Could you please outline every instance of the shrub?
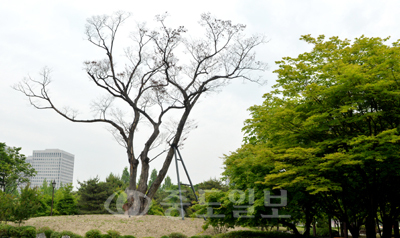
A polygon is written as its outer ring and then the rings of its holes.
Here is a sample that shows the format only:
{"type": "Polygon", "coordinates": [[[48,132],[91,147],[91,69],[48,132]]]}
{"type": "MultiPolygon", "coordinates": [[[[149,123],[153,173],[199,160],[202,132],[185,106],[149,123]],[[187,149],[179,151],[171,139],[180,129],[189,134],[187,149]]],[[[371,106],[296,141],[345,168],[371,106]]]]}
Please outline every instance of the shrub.
{"type": "Polygon", "coordinates": [[[0,238],[5,237],[10,237],[9,234],[9,230],[12,226],[11,225],[1,224],[0,225],[0,238]]]}
{"type": "Polygon", "coordinates": [[[226,233],[216,235],[215,238],[248,238],[246,237],[255,238],[293,238],[294,236],[295,235],[286,233],[278,232],[272,232],[254,231],[234,231],[226,233]]]}
{"type": "Polygon", "coordinates": [[[119,238],[121,236],[120,232],[119,232],[115,230],[111,230],[107,231],[107,233],[110,237],[111,238],[119,238]]]}
{"type": "Polygon", "coordinates": [[[103,234],[102,233],[101,238],[110,238],[112,237],[108,234],[103,234]]]}
{"type": "Polygon", "coordinates": [[[154,200],[153,199],[150,207],[150,208],[147,213],[149,215],[155,215],[164,216],[164,211],[162,207],[154,200]]]}
{"type": "MultiPolygon", "coordinates": [[[[323,228],[317,228],[316,231],[317,236],[322,237],[329,237],[329,228],[327,227],[323,228]]],[[[335,230],[332,230],[332,235],[333,237],[337,237],[339,236],[339,232],[335,230]]]]}
{"type": "Polygon", "coordinates": [[[212,238],[212,236],[208,235],[196,235],[194,236],[189,237],[191,238],[212,238]]]}
{"type": "Polygon", "coordinates": [[[8,230],[8,236],[11,237],[20,237],[20,229],[17,227],[10,227],[8,230]]]}
{"type": "Polygon", "coordinates": [[[49,227],[42,227],[37,230],[37,234],[44,233],[45,233],[46,238],[50,238],[52,233],[53,233],[53,229],[52,231],[49,227]]]}
{"type": "Polygon", "coordinates": [[[187,236],[181,233],[175,232],[170,234],[167,236],[170,238],[187,238],[187,236]]]}
{"type": "Polygon", "coordinates": [[[165,235],[161,237],[159,238],[168,238],[170,237],[165,235]]]}
{"type": "Polygon", "coordinates": [[[123,236],[119,237],[121,238],[137,238],[135,236],[131,235],[125,235],[123,236]]]}
{"type": "Polygon", "coordinates": [[[33,227],[28,227],[21,229],[20,233],[20,237],[23,238],[36,238],[36,229],[33,227]]]}
{"type": "Polygon", "coordinates": [[[61,238],[61,233],[59,232],[54,231],[53,233],[52,231],[50,238],[61,238]]]}
{"type": "Polygon", "coordinates": [[[50,238],[62,238],[62,236],[69,236],[71,238],[83,238],[83,237],[70,231],[65,231],[59,232],[53,231],[51,234],[50,238]]]}
{"type": "Polygon", "coordinates": [[[85,237],[88,238],[102,238],[102,235],[100,230],[96,229],[91,229],[93,230],[88,230],[90,231],[86,232],[85,237]]]}
{"type": "Polygon", "coordinates": [[[69,236],[71,238],[83,238],[83,237],[70,231],[63,231],[59,234],[61,234],[61,237],[60,238],[63,236],[69,236]]]}

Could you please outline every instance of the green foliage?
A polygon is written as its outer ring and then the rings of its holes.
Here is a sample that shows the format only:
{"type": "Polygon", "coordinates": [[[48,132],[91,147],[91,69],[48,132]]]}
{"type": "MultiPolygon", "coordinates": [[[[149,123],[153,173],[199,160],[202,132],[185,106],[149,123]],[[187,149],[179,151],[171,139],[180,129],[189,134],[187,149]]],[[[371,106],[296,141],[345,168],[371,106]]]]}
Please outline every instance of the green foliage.
{"type": "Polygon", "coordinates": [[[212,238],[212,236],[208,235],[196,235],[194,236],[189,237],[191,238],[212,238]]]}
{"type": "MultiPolygon", "coordinates": [[[[400,211],[400,191],[396,188],[400,180],[400,103],[400,41],[386,46],[387,39],[360,37],[352,42],[333,37],[327,40],[322,36],[315,38],[305,34],[301,39],[314,46],[311,51],[301,54],[297,58],[287,57],[277,62],[279,68],[273,72],[278,73],[278,79],[273,91],[264,95],[265,100],[262,105],[249,108],[252,118],[246,121],[243,130],[245,132],[244,145],[238,150],[225,158],[226,169],[225,174],[235,186],[243,189],[248,184],[260,184],[273,189],[286,188],[298,204],[307,204],[307,200],[313,200],[318,206],[319,213],[327,212],[331,216],[344,218],[349,225],[349,231],[358,233],[359,227],[366,217],[373,221],[378,211],[391,225],[392,217],[397,217],[400,211]]],[[[294,207],[288,205],[287,209],[290,214],[299,218],[303,217],[294,207]]],[[[317,211],[316,206],[310,206],[306,211],[317,211]]]]}
{"type": "Polygon", "coordinates": [[[100,230],[96,229],[92,229],[92,230],[87,231],[85,235],[85,238],[101,238],[102,235],[100,230]]]}
{"type": "Polygon", "coordinates": [[[43,182],[41,188],[40,186],[40,190],[43,195],[52,196],[53,189],[51,183],[51,181],[47,182],[46,177],[43,182]]]}
{"type": "Polygon", "coordinates": [[[121,179],[122,181],[125,185],[126,187],[129,183],[130,175],[128,169],[128,167],[125,167],[122,173],[121,179]]]}
{"type": "Polygon", "coordinates": [[[11,221],[12,219],[14,204],[16,198],[14,195],[5,193],[2,191],[0,191],[0,221],[11,221]]]}
{"type": "Polygon", "coordinates": [[[106,183],[108,187],[108,189],[112,191],[123,190],[124,188],[124,183],[120,177],[111,173],[110,174],[107,178],[106,176],[106,183]]]}
{"type": "Polygon", "coordinates": [[[104,203],[109,196],[106,182],[99,182],[99,178],[97,177],[83,182],[78,182],[80,186],[78,190],[78,193],[80,197],[78,204],[79,210],[84,214],[105,214],[108,212],[104,208],[104,203]]]}
{"type": "Polygon", "coordinates": [[[52,234],[54,231],[49,229],[50,230],[46,230],[44,231],[46,238],[50,238],[52,234]]]}
{"type": "Polygon", "coordinates": [[[150,176],[148,184],[148,188],[150,188],[150,187],[157,177],[157,170],[155,169],[153,169],[150,176]]]}
{"type": "Polygon", "coordinates": [[[35,176],[37,172],[32,168],[31,164],[25,162],[26,159],[24,155],[19,153],[22,148],[11,147],[7,147],[5,143],[0,143],[0,188],[3,192],[11,194],[15,194],[19,185],[29,182],[29,177],[35,176]]]}
{"type": "Polygon", "coordinates": [[[108,211],[104,208],[104,204],[107,199],[114,194],[116,195],[110,203],[109,208],[117,213],[117,206],[120,206],[121,210],[123,204],[117,204],[117,200],[120,195],[123,196],[123,190],[124,184],[120,177],[115,175],[111,173],[107,178],[105,182],[100,182],[98,177],[90,179],[86,181],[82,182],[77,181],[80,185],[77,196],[79,196],[78,205],[80,212],[84,214],[108,214],[108,211]]]}
{"type": "Polygon", "coordinates": [[[43,195],[45,196],[42,196],[39,202],[39,207],[35,216],[49,216],[51,211],[50,212],[51,208],[48,204],[49,202],[51,205],[51,198],[47,197],[47,195],[43,195]]]}
{"type": "Polygon", "coordinates": [[[167,236],[170,238],[187,238],[187,236],[181,233],[177,232],[172,232],[174,233],[171,233],[167,236]]]}
{"type": "Polygon", "coordinates": [[[1,224],[0,222],[0,237],[10,237],[9,232],[10,229],[14,227],[13,226],[5,224],[1,224]]]}
{"type": "Polygon", "coordinates": [[[61,238],[62,236],[61,237],[61,232],[58,232],[54,231],[53,233],[52,231],[50,238],[61,238]]]}
{"type": "MultiPolygon", "coordinates": [[[[325,228],[318,228],[316,229],[316,233],[318,237],[329,237],[329,228],[327,227],[323,227],[325,228]]],[[[333,230],[332,228],[332,236],[335,237],[339,237],[339,232],[337,230],[333,230]]]]}
{"type": "Polygon", "coordinates": [[[42,227],[38,229],[37,230],[37,234],[44,233],[45,233],[46,238],[50,238],[52,233],[53,233],[53,229],[52,231],[51,228],[47,227],[42,227]]]}
{"type": "Polygon", "coordinates": [[[217,189],[215,190],[227,191],[228,189],[229,188],[225,185],[224,185],[222,181],[215,178],[209,178],[211,179],[202,182],[198,184],[194,185],[195,190],[198,191],[199,189],[206,190],[217,189]]]}
{"type": "Polygon", "coordinates": [[[83,237],[70,231],[55,232],[55,231],[51,234],[50,238],[62,238],[62,236],[69,236],[71,238],[83,238],[83,237]]]}
{"type": "Polygon", "coordinates": [[[170,189],[173,184],[171,178],[168,176],[167,175],[164,179],[164,182],[162,186],[162,190],[165,190],[170,189]]]}
{"type": "Polygon", "coordinates": [[[13,215],[15,222],[19,222],[19,226],[23,221],[28,219],[34,216],[37,212],[41,205],[40,204],[41,196],[36,186],[35,188],[30,188],[30,184],[29,183],[24,187],[26,188],[21,189],[21,193],[19,198],[14,204],[13,211],[13,215]]]}
{"type": "Polygon", "coordinates": [[[164,235],[159,238],[169,238],[169,236],[164,235]]]}
{"type": "Polygon", "coordinates": [[[36,238],[36,233],[37,235],[35,227],[27,227],[23,229],[22,229],[20,233],[20,237],[23,238],[36,238]]]}
{"type": "Polygon", "coordinates": [[[73,187],[72,184],[67,184],[58,190],[62,193],[62,197],[57,200],[55,206],[58,215],[71,215],[78,214],[77,203],[76,199],[73,197],[72,192],[73,187]]]}
{"type": "Polygon", "coordinates": [[[110,238],[112,237],[108,234],[102,234],[101,237],[104,238],[110,238]]]}
{"type": "Polygon", "coordinates": [[[8,236],[11,237],[20,237],[21,228],[20,230],[19,227],[9,227],[8,230],[8,236]]]}
{"type": "Polygon", "coordinates": [[[111,238],[117,238],[121,236],[120,232],[119,232],[115,230],[108,230],[107,232],[108,236],[109,234],[111,238]]]}
{"type": "Polygon", "coordinates": [[[125,236],[121,236],[121,238],[137,238],[135,236],[131,235],[123,235],[125,236]]]}
{"type": "Polygon", "coordinates": [[[240,231],[233,231],[226,233],[216,235],[215,238],[293,238],[296,237],[292,234],[285,233],[279,232],[271,232],[255,231],[244,230],[240,231]]]}
{"type": "Polygon", "coordinates": [[[153,199],[151,204],[150,209],[149,209],[147,214],[150,215],[155,215],[164,216],[164,211],[162,207],[153,199]]]}

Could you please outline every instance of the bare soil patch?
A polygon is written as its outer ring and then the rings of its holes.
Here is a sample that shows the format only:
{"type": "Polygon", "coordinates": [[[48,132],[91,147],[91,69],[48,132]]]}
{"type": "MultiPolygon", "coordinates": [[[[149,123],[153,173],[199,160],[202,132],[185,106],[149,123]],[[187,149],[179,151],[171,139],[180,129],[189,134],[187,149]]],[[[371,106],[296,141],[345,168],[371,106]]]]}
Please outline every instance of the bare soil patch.
{"type": "MultiPolygon", "coordinates": [[[[137,217],[132,217],[121,215],[77,215],[73,216],[52,216],[32,218],[25,222],[25,225],[31,225],[37,228],[44,227],[48,227],[56,231],[70,231],[80,235],[84,236],[86,232],[92,229],[97,229],[105,233],[109,230],[114,230],[118,231],[123,235],[133,235],[138,238],[145,237],[154,237],[158,238],[164,235],[167,235],[173,232],[179,232],[188,236],[204,234],[213,235],[215,231],[211,228],[210,228],[203,232],[202,225],[204,224],[204,220],[199,218],[186,218],[183,220],[180,218],[160,216],[149,215],[137,217]]],[[[239,229],[246,229],[244,228],[236,228],[239,229]]]]}

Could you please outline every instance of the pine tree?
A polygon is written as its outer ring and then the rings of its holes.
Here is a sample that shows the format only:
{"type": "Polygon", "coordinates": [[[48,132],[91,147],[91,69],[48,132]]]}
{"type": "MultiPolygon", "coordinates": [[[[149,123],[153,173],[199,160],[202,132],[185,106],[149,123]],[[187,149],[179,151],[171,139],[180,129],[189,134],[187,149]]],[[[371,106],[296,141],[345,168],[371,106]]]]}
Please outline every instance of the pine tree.
{"type": "Polygon", "coordinates": [[[80,186],[78,190],[78,195],[79,193],[80,198],[78,202],[78,206],[81,213],[86,214],[103,214],[107,213],[104,207],[104,202],[108,199],[107,184],[104,182],[99,182],[99,179],[96,175],[96,177],[83,182],[78,182],[80,186]]]}
{"type": "Polygon", "coordinates": [[[129,180],[130,176],[129,174],[128,167],[125,167],[122,173],[121,180],[122,180],[124,184],[128,185],[129,184],[129,180]]]}
{"type": "Polygon", "coordinates": [[[148,187],[150,187],[157,177],[157,170],[155,169],[153,169],[151,174],[149,182],[148,187]]]}

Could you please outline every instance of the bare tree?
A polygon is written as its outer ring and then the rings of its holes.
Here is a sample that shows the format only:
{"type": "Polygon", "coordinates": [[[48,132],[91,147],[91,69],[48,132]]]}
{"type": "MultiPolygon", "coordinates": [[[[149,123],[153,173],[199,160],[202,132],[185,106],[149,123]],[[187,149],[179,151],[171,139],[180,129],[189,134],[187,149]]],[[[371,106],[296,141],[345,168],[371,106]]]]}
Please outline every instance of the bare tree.
{"type": "MultiPolygon", "coordinates": [[[[165,25],[165,14],[155,17],[161,28],[149,31],[144,24],[138,24],[136,32],[132,34],[133,46],[124,50],[126,64],[121,68],[117,66],[114,51],[114,45],[118,29],[130,14],[119,12],[111,16],[95,16],[87,20],[86,33],[87,40],[105,52],[107,56],[105,59],[85,62],[85,69],[92,82],[98,87],[104,90],[107,96],[94,102],[92,108],[95,112],[95,117],[91,119],[79,119],[76,112],[68,108],[62,108],[54,104],[48,93],[48,86],[50,82],[50,73],[47,68],[42,71],[40,81],[29,77],[13,87],[27,96],[33,106],[39,109],[51,109],[72,122],[91,123],[105,123],[109,124],[117,141],[126,148],[130,169],[129,189],[139,191],[151,199],[155,194],[166,174],[174,154],[173,146],[177,146],[182,140],[185,126],[188,122],[189,114],[201,95],[215,90],[227,84],[230,80],[238,78],[260,82],[261,78],[249,74],[255,71],[265,71],[266,65],[255,60],[254,48],[265,42],[264,36],[252,36],[246,38],[243,34],[245,26],[241,24],[233,24],[229,21],[216,19],[209,14],[202,14],[200,24],[205,30],[205,36],[201,39],[188,39],[183,36],[186,30],[183,26],[173,30],[165,25]],[[149,165],[149,151],[162,142],[169,144],[163,166],[159,171],[157,178],[148,189],[149,165]],[[150,125],[151,131],[142,149],[138,151],[133,148],[133,144],[138,126],[146,123],[150,125]],[[167,115],[171,114],[175,116],[180,112],[173,129],[165,130],[163,122],[167,115]],[[122,110],[116,106],[122,103],[128,106],[132,114],[127,116],[126,111],[122,110]],[[139,163],[141,163],[140,182],[136,184],[139,163]],[[183,63],[178,60],[181,56],[185,59],[183,63]]],[[[144,198],[140,204],[140,211],[147,205],[144,198]]]]}

